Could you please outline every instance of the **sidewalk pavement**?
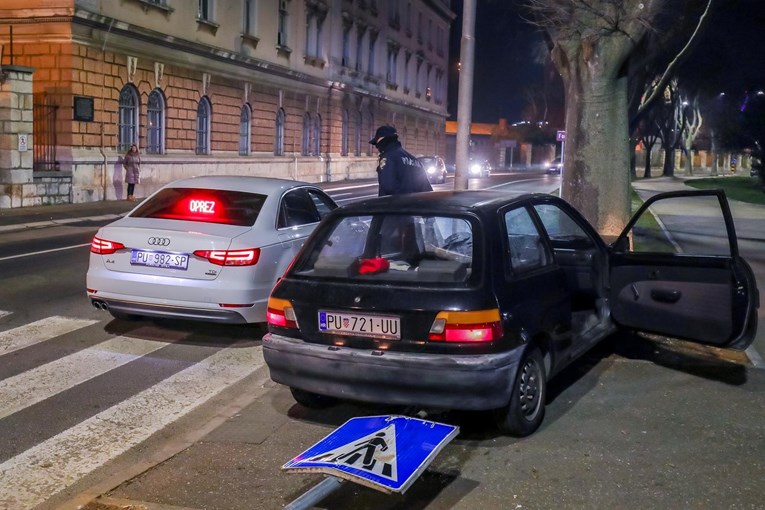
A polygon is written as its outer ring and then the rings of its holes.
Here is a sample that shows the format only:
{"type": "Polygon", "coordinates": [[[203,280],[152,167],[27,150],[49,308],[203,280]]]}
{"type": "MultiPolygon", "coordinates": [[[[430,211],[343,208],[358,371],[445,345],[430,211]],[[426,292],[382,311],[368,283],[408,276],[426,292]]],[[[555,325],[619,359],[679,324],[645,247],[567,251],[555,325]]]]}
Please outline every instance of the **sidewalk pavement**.
{"type": "Polygon", "coordinates": [[[72,204],[59,204],[7,209],[0,209],[0,232],[22,230],[85,221],[94,221],[116,219],[133,209],[138,203],[124,200],[117,201],[106,201],[72,204]]]}

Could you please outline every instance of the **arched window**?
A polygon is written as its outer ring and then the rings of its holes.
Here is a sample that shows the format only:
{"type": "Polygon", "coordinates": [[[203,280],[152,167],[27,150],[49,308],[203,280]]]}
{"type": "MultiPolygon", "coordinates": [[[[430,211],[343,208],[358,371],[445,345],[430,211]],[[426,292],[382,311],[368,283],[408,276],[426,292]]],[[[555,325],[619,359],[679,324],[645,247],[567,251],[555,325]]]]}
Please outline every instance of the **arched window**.
{"type": "Polygon", "coordinates": [[[313,118],[312,149],[312,154],[315,156],[319,156],[321,153],[321,118],[318,114],[313,118]]]}
{"type": "Polygon", "coordinates": [[[341,127],[341,156],[348,156],[349,150],[349,119],[348,110],[342,110],[341,127]]]}
{"type": "Polygon", "coordinates": [[[205,96],[200,99],[197,110],[196,129],[196,154],[210,154],[211,111],[211,104],[208,98],[205,96]]]}
{"type": "Polygon", "coordinates": [[[165,99],[160,89],[154,89],[149,95],[147,105],[147,135],[146,152],[153,154],[162,154],[164,151],[165,129],[165,99]]]}
{"type": "Polygon", "coordinates": [[[362,138],[363,137],[362,132],[363,129],[362,114],[359,109],[356,113],[356,120],[355,141],[354,154],[357,156],[361,156],[362,138]]]}
{"type": "Polygon", "coordinates": [[[138,145],[138,124],[139,98],[137,89],[131,84],[126,84],[122,89],[119,97],[118,140],[117,149],[122,152],[127,151],[130,146],[134,144],[138,145]]]}
{"type": "Polygon", "coordinates": [[[284,155],[285,137],[285,114],[284,110],[280,108],[277,112],[275,122],[275,138],[274,153],[276,156],[280,156],[284,155]]]}
{"type": "Polygon", "coordinates": [[[251,108],[249,104],[244,104],[241,109],[240,116],[240,128],[239,151],[239,155],[250,155],[251,125],[251,108]]]}
{"type": "Polygon", "coordinates": [[[311,130],[311,119],[310,114],[306,112],[303,117],[302,133],[301,154],[305,156],[309,155],[311,146],[310,142],[311,130]]]}

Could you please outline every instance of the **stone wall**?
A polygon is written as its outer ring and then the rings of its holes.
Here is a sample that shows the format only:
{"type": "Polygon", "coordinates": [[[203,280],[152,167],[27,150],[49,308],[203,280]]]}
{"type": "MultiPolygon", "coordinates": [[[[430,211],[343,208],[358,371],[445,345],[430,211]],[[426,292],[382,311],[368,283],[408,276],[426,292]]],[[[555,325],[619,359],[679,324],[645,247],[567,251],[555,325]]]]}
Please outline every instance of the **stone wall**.
{"type": "Polygon", "coordinates": [[[26,205],[37,205],[34,199],[37,195],[37,189],[32,176],[33,172],[33,82],[32,77],[33,69],[19,66],[5,66],[0,69],[0,208],[19,207],[26,205]]]}

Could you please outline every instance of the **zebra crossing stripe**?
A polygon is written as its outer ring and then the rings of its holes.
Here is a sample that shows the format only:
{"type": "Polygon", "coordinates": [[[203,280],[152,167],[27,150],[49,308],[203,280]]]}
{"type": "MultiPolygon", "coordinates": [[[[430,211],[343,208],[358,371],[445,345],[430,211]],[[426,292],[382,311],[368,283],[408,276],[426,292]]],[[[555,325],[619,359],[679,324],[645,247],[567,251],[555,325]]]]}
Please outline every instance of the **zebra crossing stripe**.
{"type": "Polygon", "coordinates": [[[95,320],[88,320],[57,316],[53,316],[6,331],[0,332],[0,356],[53,338],[91,325],[99,322],[95,320]]]}
{"type": "Polygon", "coordinates": [[[165,346],[164,342],[122,337],[117,337],[17,375],[0,382],[0,419],[10,415],[54,395],[141,357],[165,346]]]}
{"type": "Polygon", "coordinates": [[[19,510],[35,507],[112,459],[144,441],[157,431],[182,417],[232,384],[244,378],[263,366],[262,347],[256,346],[245,348],[230,348],[222,350],[159,383],[10,459],[0,465],[0,509],[19,510]]]}

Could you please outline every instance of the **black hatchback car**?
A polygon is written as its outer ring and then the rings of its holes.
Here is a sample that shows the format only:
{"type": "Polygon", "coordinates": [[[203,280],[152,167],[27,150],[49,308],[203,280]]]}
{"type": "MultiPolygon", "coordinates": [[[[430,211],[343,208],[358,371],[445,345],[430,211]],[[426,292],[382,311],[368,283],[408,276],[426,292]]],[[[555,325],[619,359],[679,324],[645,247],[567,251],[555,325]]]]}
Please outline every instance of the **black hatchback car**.
{"type": "Polygon", "coordinates": [[[268,307],[268,332],[263,339],[264,355],[273,381],[289,386],[298,404],[317,408],[338,399],[418,406],[431,409],[494,410],[500,431],[522,437],[535,431],[543,420],[547,380],[620,326],[721,346],[746,349],[756,333],[759,296],[752,270],[739,255],[732,219],[723,193],[715,191],[683,192],[659,195],[646,203],[613,246],[609,246],[569,203],[550,195],[513,196],[494,191],[463,191],[391,196],[355,203],[333,211],[318,227],[273,290],[268,307]],[[706,207],[708,221],[696,231],[682,216],[695,207],[706,207]],[[699,233],[708,236],[701,250],[697,241],[699,233]],[[679,226],[677,234],[667,231],[673,225],[679,226]]]}

